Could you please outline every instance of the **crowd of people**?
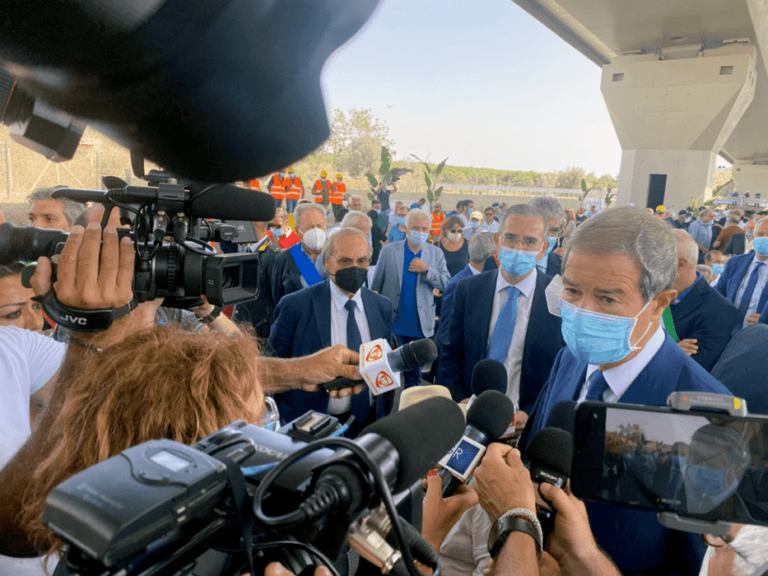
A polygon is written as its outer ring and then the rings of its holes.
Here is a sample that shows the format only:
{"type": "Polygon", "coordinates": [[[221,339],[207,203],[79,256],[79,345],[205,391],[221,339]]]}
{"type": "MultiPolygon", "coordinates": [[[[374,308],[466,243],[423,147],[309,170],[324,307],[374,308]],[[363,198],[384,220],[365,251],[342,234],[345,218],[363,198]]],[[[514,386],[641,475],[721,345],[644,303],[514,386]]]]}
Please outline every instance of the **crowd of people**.
{"type": "MultiPolygon", "coordinates": [[[[473,370],[484,359],[496,360],[506,368],[506,395],[516,407],[511,438],[489,447],[473,480],[452,496],[442,497],[440,479],[432,472],[426,479],[422,534],[441,556],[442,572],[451,576],[554,574],[584,575],[651,574],[746,574],[768,560],[768,528],[734,525],[728,537],[700,536],[664,528],[650,511],[580,501],[568,490],[545,484],[534,488],[521,452],[562,400],[665,406],[670,393],[693,391],[738,396],[753,413],[768,414],[768,402],[759,376],[768,321],[768,219],[762,212],[630,208],[566,210],[555,197],[540,196],[520,204],[495,203],[477,208],[472,200],[462,200],[445,213],[441,201],[391,202],[395,183],[380,183],[366,209],[360,196],[347,193],[340,173],[332,183],[323,172],[306,199],[303,182],[291,168],[270,177],[266,189],[279,203],[274,220],[254,223],[257,241],[249,245],[220,242],[219,251],[259,254],[256,298],[224,312],[206,303],[183,313],[149,301],[96,334],[56,330],[35,298],[53,290],[60,303],[78,309],[116,309],[130,301],[134,253],[129,238],[118,239],[115,221],[100,229],[101,209],[52,198],[50,187],[30,194],[29,226],[70,231],[53,283],[50,260],[40,258],[29,289],[21,281],[22,264],[0,268],[0,374],[2,378],[0,473],[0,554],[12,557],[58,555],[62,544],[41,521],[45,496],[58,482],[141,441],[165,437],[191,444],[236,419],[257,422],[264,418],[265,394],[273,399],[283,423],[314,410],[350,423],[348,435],[424,396],[443,395],[463,405],[472,399],[473,370]],[[431,365],[402,372],[402,389],[374,396],[364,384],[325,393],[320,385],[340,376],[359,381],[357,351],[364,342],[383,338],[394,348],[425,338],[434,339],[439,355],[431,365]],[[554,531],[544,542],[536,518],[537,500],[544,498],[557,512],[554,531]],[[750,378],[740,367],[751,365],[750,378]]],[[[43,566],[1,557],[0,573],[37,574],[43,566]]],[[[712,472],[699,487],[711,491],[712,472]]],[[[273,565],[273,576],[286,573],[273,565]]]]}

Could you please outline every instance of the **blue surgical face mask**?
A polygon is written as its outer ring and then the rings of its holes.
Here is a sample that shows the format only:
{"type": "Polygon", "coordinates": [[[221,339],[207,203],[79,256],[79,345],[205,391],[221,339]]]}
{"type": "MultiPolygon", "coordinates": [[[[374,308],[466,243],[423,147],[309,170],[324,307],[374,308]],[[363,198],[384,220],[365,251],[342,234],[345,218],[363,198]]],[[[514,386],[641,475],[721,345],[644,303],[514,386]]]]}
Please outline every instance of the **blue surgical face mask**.
{"type": "Polygon", "coordinates": [[[471,228],[475,229],[479,227],[480,223],[481,222],[471,221],[470,224],[471,228]]]}
{"type": "Polygon", "coordinates": [[[712,510],[721,504],[730,496],[736,492],[739,484],[739,477],[735,478],[730,484],[726,484],[727,470],[712,469],[696,464],[688,464],[683,479],[686,497],[687,510],[689,513],[704,514],[712,510]]]}
{"type": "Polygon", "coordinates": [[[765,256],[768,255],[768,237],[755,237],[753,243],[753,247],[756,253],[761,256],[765,256]]]}
{"type": "Polygon", "coordinates": [[[705,225],[708,227],[712,227],[713,225],[713,221],[710,221],[705,223],[705,225]]]}
{"type": "Polygon", "coordinates": [[[405,225],[406,223],[406,218],[402,217],[398,217],[397,219],[397,223],[401,225],[405,225]]]}
{"type": "Polygon", "coordinates": [[[428,237],[428,233],[424,232],[410,231],[409,234],[409,239],[412,244],[417,247],[423,245],[427,241],[428,237]]]}
{"type": "MultiPolygon", "coordinates": [[[[560,305],[562,323],[561,330],[565,342],[569,350],[578,360],[594,365],[601,365],[617,362],[623,359],[639,347],[630,345],[630,339],[638,318],[649,305],[650,300],[635,317],[625,317],[584,310],[573,305],[563,300],[560,305]]],[[[640,342],[650,328],[650,322],[645,334],[636,340],[640,342]]]]}
{"type": "Polygon", "coordinates": [[[549,255],[554,249],[556,247],[559,237],[547,237],[547,239],[549,243],[549,247],[546,252],[545,256],[549,255]]]}
{"type": "Polygon", "coordinates": [[[474,210],[474,208],[467,208],[466,213],[468,214],[466,215],[471,215],[474,210]]]}
{"type": "Polygon", "coordinates": [[[281,228],[273,228],[272,231],[273,236],[278,237],[280,237],[282,234],[283,236],[283,229],[281,228]]]}
{"type": "Polygon", "coordinates": [[[753,238],[753,234],[749,232],[745,232],[745,235],[747,239],[751,239],[753,238]]]}
{"type": "Polygon", "coordinates": [[[500,265],[504,271],[511,275],[516,277],[524,275],[531,271],[535,265],[538,252],[534,251],[527,251],[509,248],[502,246],[498,258],[500,265]]]}
{"type": "Polygon", "coordinates": [[[724,269],[724,265],[722,264],[713,264],[712,266],[712,270],[713,274],[718,275],[722,273],[724,269]]]}

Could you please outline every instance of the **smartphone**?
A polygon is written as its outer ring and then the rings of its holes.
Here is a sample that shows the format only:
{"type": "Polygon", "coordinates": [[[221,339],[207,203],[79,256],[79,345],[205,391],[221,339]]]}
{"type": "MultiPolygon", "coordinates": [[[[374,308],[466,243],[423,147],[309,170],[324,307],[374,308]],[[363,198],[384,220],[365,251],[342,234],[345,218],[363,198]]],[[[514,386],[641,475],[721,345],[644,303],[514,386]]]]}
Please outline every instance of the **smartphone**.
{"type": "Polygon", "coordinates": [[[581,499],[675,513],[681,516],[703,520],[768,525],[768,418],[759,416],[738,417],[702,410],[682,412],[663,407],[585,402],[577,407],[574,440],[574,453],[571,480],[572,492],[581,499]]]}

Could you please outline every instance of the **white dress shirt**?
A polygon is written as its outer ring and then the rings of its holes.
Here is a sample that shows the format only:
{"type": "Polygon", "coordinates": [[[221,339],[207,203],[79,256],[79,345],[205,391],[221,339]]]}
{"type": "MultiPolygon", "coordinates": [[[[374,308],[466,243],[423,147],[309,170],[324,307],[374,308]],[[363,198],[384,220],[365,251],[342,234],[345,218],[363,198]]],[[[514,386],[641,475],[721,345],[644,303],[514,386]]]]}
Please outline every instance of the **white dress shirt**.
{"type": "MultiPolygon", "coordinates": [[[[762,263],[758,276],[758,280],[748,306],[742,328],[747,326],[746,319],[750,314],[759,313],[758,304],[763,291],[768,283],[768,261],[762,263]]],[[[735,298],[734,305],[739,308],[745,291],[752,273],[757,265],[757,255],[755,254],[746,272],[743,277],[735,298]]]]}
{"type": "MultiPolygon", "coordinates": [[[[341,291],[332,280],[329,281],[331,297],[331,345],[342,344],[347,346],[347,324],[348,312],[344,305],[349,301],[348,296],[341,291]]],[[[355,318],[360,334],[362,343],[371,341],[370,331],[365,312],[360,290],[359,289],[351,299],[356,303],[355,318]]],[[[328,414],[343,414],[351,409],[352,395],[342,398],[329,398],[328,414]]]]}
{"type": "Polygon", "coordinates": [[[462,220],[464,228],[469,227],[469,221],[468,216],[464,213],[460,214],[458,214],[458,217],[462,220]]]}
{"type": "MultiPolygon", "coordinates": [[[[610,403],[616,403],[660,349],[665,339],[664,330],[660,324],[657,330],[640,353],[632,359],[616,367],[603,371],[603,375],[608,385],[603,395],[602,401],[610,403]]],[[[577,401],[579,404],[585,400],[589,386],[589,379],[592,373],[598,369],[597,365],[590,364],[587,369],[586,377],[577,401]]]]}
{"type": "Polygon", "coordinates": [[[490,225],[485,221],[483,221],[479,227],[488,232],[494,233],[498,233],[499,229],[499,223],[495,221],[492,221],[490,225]]]}
{"type": "MultiPolygon", "coordinates": [[[[518,407],[519,399],[521,370],[525,339],[530,315],[532,300],[537,278],[537,272],[535,266],[530,275],[515,286],[519,291],[517,298],[517,314],[514,331],[508,352],[503,363],[508,375],[507,395],[518,407]]],[[[489,344],[501,310],[507,300],[507,288],[511,286],[499,270],[494,296],[489,333],[487,339],[487,346],[489,344]]]]}

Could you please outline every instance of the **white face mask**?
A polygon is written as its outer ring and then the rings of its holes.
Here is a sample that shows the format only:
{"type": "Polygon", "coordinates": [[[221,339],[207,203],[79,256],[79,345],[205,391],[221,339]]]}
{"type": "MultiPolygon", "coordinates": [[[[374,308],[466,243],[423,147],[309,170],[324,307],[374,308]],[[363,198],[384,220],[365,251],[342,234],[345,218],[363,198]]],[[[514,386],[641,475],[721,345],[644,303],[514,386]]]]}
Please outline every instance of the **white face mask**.
{"type": "Polygon", "coordinates": [[[326,241],[326,231],[319,228],[314,228],[303,233],[303,242],[307,248],[314,251],[320,249],[326,241]]]}
{"type": "Polygon", "coordinates": [[[454,242],[459,241],[457,240],[461,238],[461,233],[456,232],[452,232],[447,234],[447,238],[451,241],[454,242]]]}

